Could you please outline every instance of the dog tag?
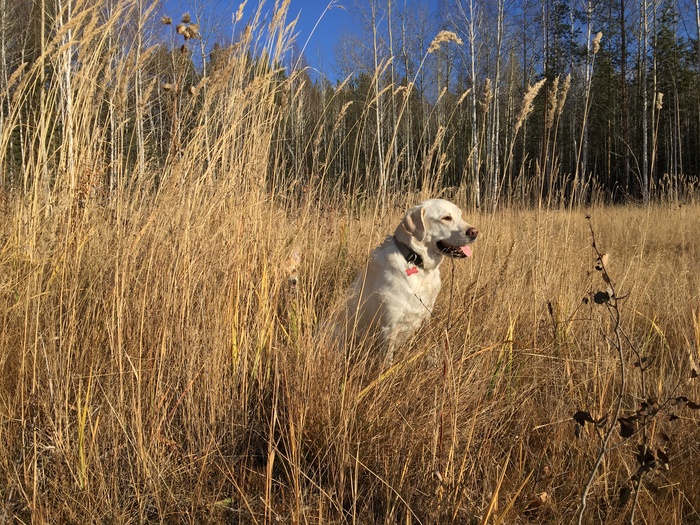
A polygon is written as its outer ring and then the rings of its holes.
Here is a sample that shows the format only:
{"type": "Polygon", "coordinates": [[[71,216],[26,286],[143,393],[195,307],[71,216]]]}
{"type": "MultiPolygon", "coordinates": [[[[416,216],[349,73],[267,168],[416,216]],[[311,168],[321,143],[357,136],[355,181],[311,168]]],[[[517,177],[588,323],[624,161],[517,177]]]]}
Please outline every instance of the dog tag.
{"type": "Polygon", "coordinates": [[[414,274],[418,273],[418,268],[414,266],[412,266],[408,268],[407,267],[406,272],[407,276],[410,276],[414,274]]]}

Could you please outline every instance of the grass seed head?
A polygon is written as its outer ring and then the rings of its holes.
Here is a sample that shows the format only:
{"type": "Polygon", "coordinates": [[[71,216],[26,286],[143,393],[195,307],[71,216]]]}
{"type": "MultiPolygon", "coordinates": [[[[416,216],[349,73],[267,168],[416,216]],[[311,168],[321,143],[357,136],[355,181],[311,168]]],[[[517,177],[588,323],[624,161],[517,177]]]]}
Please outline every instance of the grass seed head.
{"type": "Polygon", "coordinates": [[[438,33],[438,34],[431,43],[428,50],[428,54],[431,54],[435,52],[440,48],[441,44],[446,43],[453,42],[460,45],[464,42],[454,32],[443,30],[438,33]]]}
{"type": "Polygon", "coordinates": [[[557,104],[557,114],[561,115],[571,84],[571,74],[569,73],[565,78],[562,86],[560,90],[558,99],[557,104]]]}
{"type": "Polygon", "coordinates": [[[484,111],[486,112],[490,106],[493,96],[492,81],[488,78],[486,78],[482,95],[482,99],[479,103],[484,111]]]}
{"type": "Polygon", "coordinates": [[[656,106],[656,110],[659,111],[662,109],[663,105],[663,98],[664,94],[662,92],[658,92],[656,96],[656,103],[655,101],[656,106]]]}
{"type": "Polygon", "coordinates": [[[184,34],[186,38],[191,39],[196,39],[201,37],[201,36],[199,32],[199,25],[197,24],[190,24],[190,25],[186,27],[185,32],[184,34]]]}
{"type": "Polygon", "coordinates": [[[557,101],[557,97],[559,82],[559,75],[554,80],[551,87],[549,92],[548,103],[546,118],[546,127],[550,128],[553,126],[556,109],[558,104],[557,101]]]}
{"type": "Polygon", "coordinates": [[[239,22],[242,18],[244,9],[247,2],[247,0],[246,0],[240,4],[234,18],[234,23],[235,23],[239,22]]]}

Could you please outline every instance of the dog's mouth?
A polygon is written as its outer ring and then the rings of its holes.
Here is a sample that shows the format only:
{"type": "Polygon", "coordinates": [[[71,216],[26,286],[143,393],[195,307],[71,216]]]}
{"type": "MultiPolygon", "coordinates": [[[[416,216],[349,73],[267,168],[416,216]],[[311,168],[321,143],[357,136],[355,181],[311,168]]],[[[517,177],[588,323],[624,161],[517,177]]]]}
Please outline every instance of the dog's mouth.
{"type": "Polygon", "coordinates": [[[473,254],[470,245],[458,246],[453,246],[443,241],[439,241],[436,243],[439,250],[443,253],[453,258],[464,258],[469,257],[473,254]]]}

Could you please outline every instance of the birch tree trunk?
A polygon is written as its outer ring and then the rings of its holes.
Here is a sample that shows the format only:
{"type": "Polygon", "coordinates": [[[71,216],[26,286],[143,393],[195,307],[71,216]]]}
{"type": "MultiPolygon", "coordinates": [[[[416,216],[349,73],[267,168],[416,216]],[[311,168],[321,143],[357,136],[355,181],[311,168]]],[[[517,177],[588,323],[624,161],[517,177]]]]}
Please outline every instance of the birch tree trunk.
{"type": "MultiPolygon", "coordinates": [[[[580,163],[577,161],[577,172],[580,171],[579,176],[574,178],[574,189],[581,180],[581,196],[578,202],[582,202],[586,190],[588,179],[588,160],[589,138],[589,120],[587,117],[587,113],[584,108],[584,116],[582,125],[581,148],[580,163]]],[[[585,80],[585,92],[590,93],[593,72],[592,31],[593,4],[592,0],[588,0],[587,4],[586,41],[587,43],[584,82],[585,80]]],[[[586,99],[586,108],[588,103],[586,99]]]]}
{"type": "Polygon", "coordinates": [[[648,46],[648,9],[647,0],[642,0],[641,33],[641,68],[642,106],[642,172],[641,174],[642,196],[644,204],[649,203],[649,165],[648,142],[648,130],[649,126],[648,119],[649,106],[648,87],[648,66],[647,62],[648,46]]]}
{"type": "Polygon", "coordinates": [[[490,165],[491,177],[492,209],[495,210],[498,204],[500,190],[499,186],[500,174],[500,149],[499,145],[500,139],[499,133],[500,127],[500,93],[503,43],[504,35],[505,0],[498,0],[497,36],[496,67],[494,79],[492,120],[491,145],[491,160],[490,165]]]}
{"type": "Polygon", "coordinates": [[[375,95],[376,113],[376,138],[378,156],[379,184],[379,193],[381,209],[383,209],[385,203],[386,197],[387,182],[384,168],[384,157],[382,127],[382,108],[380,78],[380,58],[378,38],[378,28],[377,3],[373,0],[371,9],[373,40],[374,70],[375,95]]]}
{"type": "MultiPolygon", "coordinates": [[[[0,66],[1,70],[0,75],[0,93],[6,93],[9,108],[9,93],[7,93],[7,86],[8,80],[7,74],[6,39],[6,28],[7,24],[6,17],[6,0],[0,0],[0,66]]],[[[5,126],[4,101],[0,99],[0,130],[4,130],[5,126]]],[[[0,187],[5,185],[6,170],[4,161],[0,168],[0,187]]],[[[6,158],[3,154],[2,159],[6,158]]]]}
{"type": "MultiPolygon", "coordinates": [[[[602,38],[602,32],[598,32],[594,39],[591,41],[589,32],[587,44],[586,72],[585,79],[585,90],[581,134],[581,138],[578,146],[574,179],[574,194],[579,193],[578,200],[579,204],[585,202],[586,195],[590,192],[588,166],[587,161],[589,116],[592,79],[593,69],[595,61],[595,57],[600,48],[600,42],[602,38]]],[[[590,7],[589,10],[589,21],[588,28],[590,32],[591,27],[590,20],[590,7]]],[[[575,195],[573,195],[571,201],[571,205],[573,205],[575,195]]]]}
{"type": "MultiPolygon", "coordinates": [[[[700,77],[700,0],[695,0],[695,15],[696,23],[697,39],[697,43],[698,49],[696,50],[697,54],[697,61],[698,59],[697,68],[698,66],[697,73],[698,77],[700,77]]],[[[698,111],[699,124],[700,126],[700,111],[698,111]]]]}
{"type": "Polygon", "coordinates": [[[480,163],[478,141],[477,102],[478,92],[476,78],[477,77],[476,64],[477,47],[476,42],[476,9],[475,0],[469,0],[469,8],[468,37],[470,52],[470,70],[472,85],[472,94],[471,136],[472,178],[474,187],[475,205],[477,209],[481,208],[481,199],[480,176],[479,169],[480,163]]]}
{"type": "Polygon", "coordinates": [[[399,124],[397,120],[396,98],[394,94],[396,91],[396,71],[394,57],[393,25],[392,10],[392,1],[388,0],[387,6],[388,8],[388,27],[389,51],[391,59],[390,70],[390,75],[391,89],[390,93],[391,101],[391,119],[392,127],[390,135],[394,137],[392,141],[392,156],[393,160],[392,164],[394,168],[392,171],[392,190],[397,192],[397,185],[399,176],[398,171],[398,143],[396,136],[399,124]]]}
{"type": "MultiPolygon", "coordinates": [[[[61,54],[60,72],[61,76],[61,110],[65,149],[62,148],[63,167],[69,179],[71,194],[75,191],[77,184],[77,176],[75,165],[74,127],[73,112],[72,71],[72,57],[73,49],[72,40],[73,30],[70,26],[65,30],[62,40],[64,50],[61,54]]],[[[64,7],[62,0],[57,0],[57,31],[61,31],[70,22],[72,15],[72,0],[67,0],[64,7]]]]}
{"type": "MultiPolygon", "coordinates": [[[[46,91],[43,86],[46,86],[46,60],[45,56],[46,44],[46,37],[45,33],[46,21],[46,0],[41,0],[40,51],[40,60],[41,64],[40,73],[40,89],[39,116],[38,114],[40,132],[38,139],[38,157],[37,161],[39,165],[41,175],[39,181],[34,180],[34,201],[36,206],[39,192],[43,193],[48,203],[49,197],[48,154],[46,141],[49,127],[46,103],[46,91]]],[[[28,183],[30,174],[28,169],[25,169],[24,178],[24,185],[25,193],[29,188],[28,183]]]]}
{"type": "Polygon", "coordinates": [[[142,182],[145,171],[145,152],[144,129],[144,119],[143,108],[145,103],[142,99],[143,88],[142,83],[141,55],[143,48],[143,35],[145,30],[143,22],[144,11],[143,0],[139,0],[137,7],[137,29],[136,50],[136,63],[134,92],[135,104],[135,123],[137,146],[137,171],[138,179],[142,182]]]}
{"type": "Polygon", "coordinates": [[[623,185],[626,192],[630,193],[632,189],[630,175],[631,171],[630,160],[630,141],[629,118],[629,109],[627,83],[627,49],[626,14],[626,0],[620,0],[620,14],[619,18],[620,28],[621,77],[620,92],[620,100],[622,115],[622,129],[624,169],[623,176],[623,185]]]}
{"type": "Polygon", "coordinates": [[[409,79],[414,77],[414,73],[411,69],[407,29],[407,15],[404,11],[401,18],[401,49],[404,72],[407,90],[403,92],[406,99],[405,103],[406,109],[401,116],[403,122],[404,132],[404,141],[402,145],[402,150],[406,153],[404,156],[407,169],[407,179],[410,184],[414,184],[417,180],[416,157],[413,153],[414,143],[413,136],[411,132],[413,120],[413,114],[410,102],[410,96],[412,91],[412,87],[409,83],[409,79]]]}

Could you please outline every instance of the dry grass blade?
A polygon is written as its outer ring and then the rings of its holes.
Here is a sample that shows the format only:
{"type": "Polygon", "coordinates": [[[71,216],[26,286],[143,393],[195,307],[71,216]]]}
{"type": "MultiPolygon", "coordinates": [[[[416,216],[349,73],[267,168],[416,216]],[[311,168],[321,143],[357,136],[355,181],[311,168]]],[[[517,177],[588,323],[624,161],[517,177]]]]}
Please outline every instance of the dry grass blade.
{"type": "Polygon", "coordinates": [[[517,499],[531,478],[534,473],[534,469],[528,473],[528,474],[518,488],[500,514],[499,518],[494,522],[494,525],[499,525],[504,522],[510,510],[514,505],[517,499]]]}
{"type": "Polygon", "coordinates": [[[489,521],[493,513],[497,510],[499,494],[509,465],[510,457],[512,450],[509,450],[508,454],[500,467],[501,472],[493,491],[489,504],[481,521],[482,525],[486,525],[489,521]]]}

